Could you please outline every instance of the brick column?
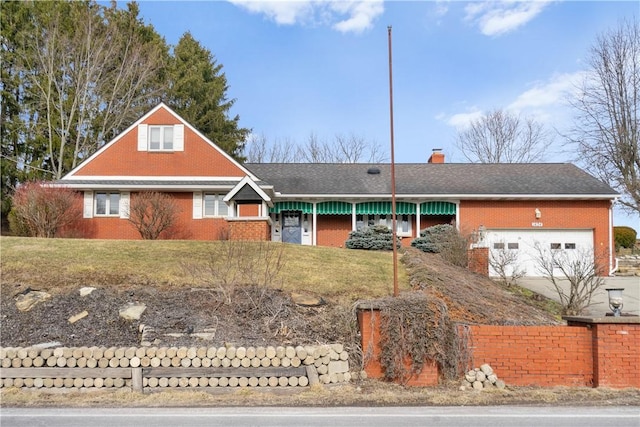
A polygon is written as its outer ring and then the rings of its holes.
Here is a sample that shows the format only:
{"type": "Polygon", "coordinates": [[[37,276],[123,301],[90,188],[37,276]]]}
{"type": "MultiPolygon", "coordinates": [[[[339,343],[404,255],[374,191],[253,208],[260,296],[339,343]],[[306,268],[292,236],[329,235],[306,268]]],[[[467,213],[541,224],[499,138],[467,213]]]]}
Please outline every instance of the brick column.
{"type": "MultiPolygon", "coordinates": [[[[362,305],[358,308],[357,317],[362,339],[363,363],[363,367],[369,378],[384,378],[384,368],[380,362],[380,355],[381,351],[380,344],[381,333],[380,326],[380,309],[369,307],[362,305]]],[[[433,386],[438,385],[440,376],[439,368],[435,362],[428,360],[424,363],[422,371],[418,374],[411,377],[405,385],[410,386],[433,386]]],[[[409,366],[408,357],[405,363],[409,366]]]]}
{"type": "Polygon", "coordinates": [[[640,387],[640,316],[624,316],[618,317],[608,316],[600,318],[576,317],[565,317],[569,325],[582,325],[591,328],[593,344],[594,382],[594,387],[610,387],[615,388],[640,387]]]}

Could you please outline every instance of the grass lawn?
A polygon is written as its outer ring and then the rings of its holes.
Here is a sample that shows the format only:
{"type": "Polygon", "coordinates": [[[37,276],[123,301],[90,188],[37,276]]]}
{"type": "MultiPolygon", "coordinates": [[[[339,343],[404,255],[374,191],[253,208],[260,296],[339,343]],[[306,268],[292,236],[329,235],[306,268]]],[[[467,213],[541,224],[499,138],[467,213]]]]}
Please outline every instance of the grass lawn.
{"type": "MultiPolygon", "coordinates": [[[[18,283],[55,292],[69,287],[116,284],[121,283],[145,283],[156,286],[185,286],[196,287],[204,285],[186,266],[208,266],[210,259],[228,254],[225,248],[230,242],[179,241],[173,240],[144,241],[24,238],[3,236],[0,241],[2,283],[18,283]]],[[[392,253],[386,252],[352,250],[340,248],[315,247],[275,243],[245,243],[245,251],[253,246],[266,245],[274,252],[282,250],[282,265],[279,276],[273,283],[287,291],[307,292],[341,300],[350,300],[390,295],[393,290],[392,253]]],[[[409,289],[408,280],[404,268],[399,264],[399,285],[401,289],[409,289]]]]}

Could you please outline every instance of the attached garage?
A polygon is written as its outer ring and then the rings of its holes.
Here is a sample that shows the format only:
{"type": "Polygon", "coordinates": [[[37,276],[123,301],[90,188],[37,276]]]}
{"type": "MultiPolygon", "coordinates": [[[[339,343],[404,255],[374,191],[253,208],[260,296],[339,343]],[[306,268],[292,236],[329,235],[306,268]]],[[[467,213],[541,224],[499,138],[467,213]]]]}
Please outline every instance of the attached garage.
{"type": "MultiPolygon", "coordinates": [[[[562,251],[568,256],[588,256],[593,257],[594,251],[593,245],[594,239],[593,230],[577,229],[538,230],[524,229],[509,229],[507,230],[487,230],[483,242],[489,249],[489,256],[493,259],[500,259],[500,255],[506,253],[513,255],[514,262],[506,268],[506,272],[509,276],[515,268],[526,276],[541,276],[536,260],[539,256],[538,247],[547,254],[552,251],[562,251]]],[[[490,276],[499,276],[491,265],[489,271],[490,276]]]]}

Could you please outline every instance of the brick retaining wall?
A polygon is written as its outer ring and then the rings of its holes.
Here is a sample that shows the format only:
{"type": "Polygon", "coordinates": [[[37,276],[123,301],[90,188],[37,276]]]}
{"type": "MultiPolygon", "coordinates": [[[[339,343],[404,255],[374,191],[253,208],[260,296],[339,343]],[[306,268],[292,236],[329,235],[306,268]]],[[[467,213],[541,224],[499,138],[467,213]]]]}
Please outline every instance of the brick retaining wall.
{"type": "MultiPolygon", "coordinates": [[[[500,378],[510,385],[525,386],[547,386],[640,387],[640,318],[616,318],[610,317],[597,319],[578,317],[566,318],[568,326],[523,326],[459,325],[460,336],[468,338],[467,345],[471,367],[489,363],[500,378]]],[[[380,329],[380,311],[373,309],[359,309],[358,315],[364,358],[364,370],[370,378],[383,378],[384,371],[380,363],[380,329]]],[[[420,374],[409,381],[408,385],[419,386],[439,384],[438,367],[432,363],[426,365],[420,374]]]]}

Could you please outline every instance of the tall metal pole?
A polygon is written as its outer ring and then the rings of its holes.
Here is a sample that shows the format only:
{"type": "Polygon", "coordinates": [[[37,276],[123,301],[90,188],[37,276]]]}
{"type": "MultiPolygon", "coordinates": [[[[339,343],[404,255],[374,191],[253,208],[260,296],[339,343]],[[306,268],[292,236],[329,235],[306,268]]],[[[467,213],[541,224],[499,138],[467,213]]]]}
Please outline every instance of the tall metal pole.
{"type": "Polygon", "coordinates": [[[396,198],[395,173],[394,144],[394,132],[393,109],[393,90],[392,67],[392,27],[388,25],[388,41],[389,63],[389,89],[390,111],[390,142],[391,146],[390,150],[391,162],[391,185],[392,207],[392,232],[393,264],[393,294],[395,298],[399,295],[398,282],[397,255],[397,249],[396,245],[397,237],[396,198]]]}

